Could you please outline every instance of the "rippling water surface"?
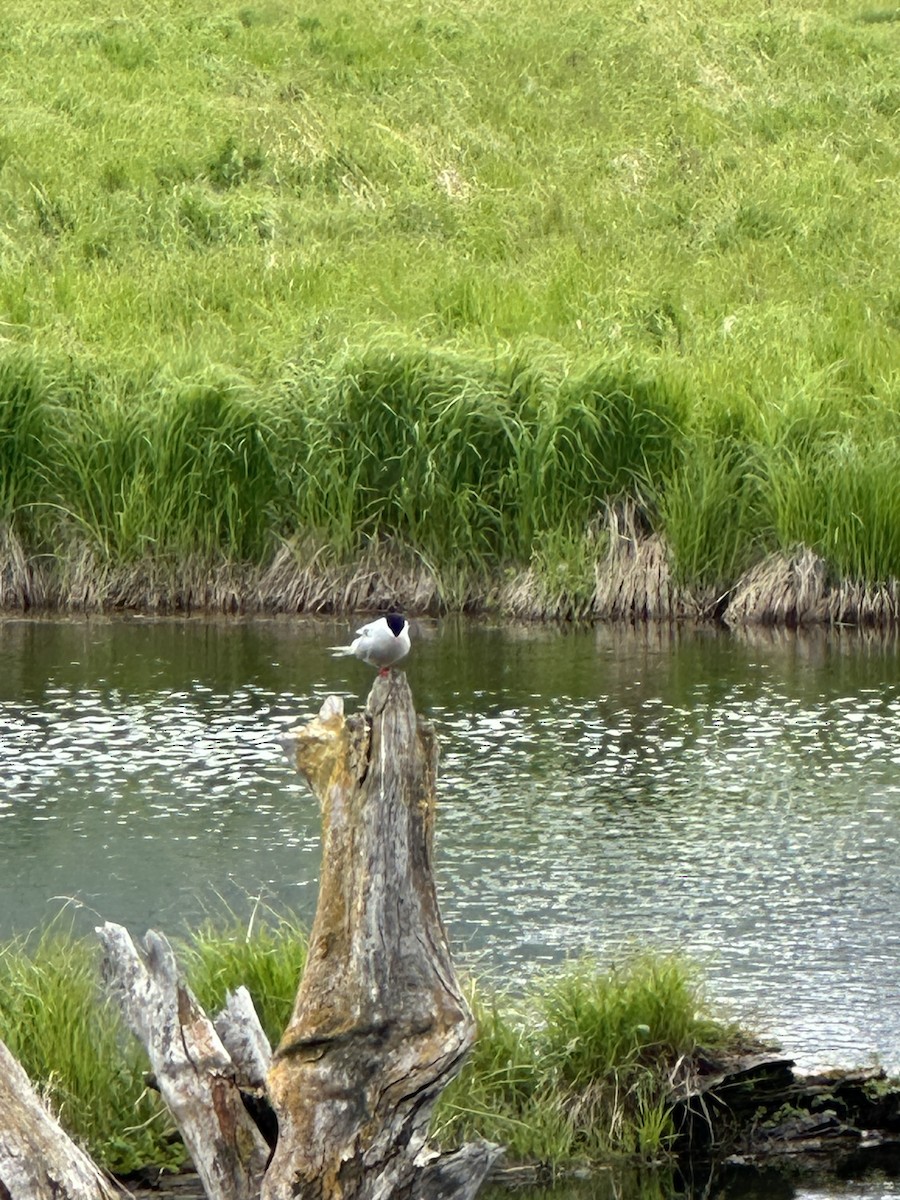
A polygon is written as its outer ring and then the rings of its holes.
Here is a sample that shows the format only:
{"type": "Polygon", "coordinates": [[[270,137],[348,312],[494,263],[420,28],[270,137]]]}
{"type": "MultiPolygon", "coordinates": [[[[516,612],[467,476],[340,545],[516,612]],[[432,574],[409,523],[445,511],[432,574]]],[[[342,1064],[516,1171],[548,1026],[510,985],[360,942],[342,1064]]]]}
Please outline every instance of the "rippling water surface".
{"type": "MultiPolygon", "coordinates": [[[[685,949],[703,963],[713,999],[781,1040],[802,1066],[866,1063],[873,1055],[900,1071],[900,663],[895,644],[848,634],[807,637],[659,631],[522,629],[449,622],[421,625],[407,669],[418,706],[438,727],[442,750],[437,845],[442,906],[457,952],[510,981],[585,947],[607,959],[632,942],[685,949]]],[[[320,846],[317,808],[277,746],[278,733],[313,714],[331,691],[360,706],[372,681],[369,668],[328,656],[327,646],[348,637],[344,622],[123,620],[6,620],[0,623],[0,936],[48,922],[68,897],[85,906],[78,920],[114,919],[141,933],[150,924],[175,932],[225,903],[245,913],[256,894],[312,917],[320,846]]]]}

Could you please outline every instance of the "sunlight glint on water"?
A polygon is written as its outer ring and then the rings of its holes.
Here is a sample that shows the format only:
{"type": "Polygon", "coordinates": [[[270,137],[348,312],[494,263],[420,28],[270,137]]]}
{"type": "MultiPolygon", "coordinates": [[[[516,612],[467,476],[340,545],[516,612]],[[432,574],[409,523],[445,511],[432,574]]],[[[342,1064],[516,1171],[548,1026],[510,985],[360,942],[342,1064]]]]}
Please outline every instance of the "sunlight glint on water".
{"type": "MultiPolygon", "coordinates": [[[[781,1039],[803,1065],[865,1062],[874,1054],[900,1068],[900,870],[900,661],[893,646],[841,637],[739,639],[722,634],[670,635],[658,631],[515,629],[448,623],[422,626],[407,668],[419,708],[436,722],[442,750],[436,851],[443,908],[458,954],[510,982],[582,948],[608,959],[632,943],[684,948],[703,963],[715,1000],[781,1039]]],[[[255,893],[312,917],[319,853],[317,807],[282,756],[275,737],[293,722],[311,716],[330,690],[360,705],[372,680],[366,667],[329,658],[326,646],[346,636],[345,623],[123,621],[9,621],[0,624],[0,926],[4,935],[48,921],[68,896],[85,906],[78,925],[89,929],[97,913],[141,932],[152,923],[174,932],[227,904],[245,914],[255,893]]]]}

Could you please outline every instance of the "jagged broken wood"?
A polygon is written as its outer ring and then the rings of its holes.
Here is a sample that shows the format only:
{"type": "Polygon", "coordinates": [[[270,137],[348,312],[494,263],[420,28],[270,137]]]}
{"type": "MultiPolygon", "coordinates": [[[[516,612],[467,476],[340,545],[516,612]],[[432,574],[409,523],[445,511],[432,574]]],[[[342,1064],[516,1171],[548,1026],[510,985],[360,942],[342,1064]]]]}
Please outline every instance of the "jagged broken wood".
{"type": "Polygon", "coordinates": [[[427,1147],[427,1123],[439,1094],[459,1068],[474,1037],[474,1022],[453,967],[435,892],[432,863],[437,745],[432,726],[418,719],[405,675],[396,671],[376,679],[363,714],[345,718],[341,700],[330,696],[315,720],[293,732],[285,745],[322,805],[323,853],[318,904],[305,970],[289,1025],[276,1049],[268,1080],[270,1098],[279,1120],[279,1141],[263,1184],[263,1200],[362,1200],[388,1198],[464,1200],[475,1195],[499,1150],[488,1143],[476,1143],[445,1155],[427,1147]]]}
{"type": "Polygon", "coordinates": [[[240,986],[233,992],[228,992],[223,1010],[214,1019],[215,1028],[236,1069],[236,1079],[241,1088],[265,1089],[268,1070],[271,1062],[271,1046],[259,1020],[251,997],[246,987],[240,986]]]}
{"type": "Polygon", "coordinates": [[[123,927],[108,922],[97,930],[104,949],[103,975],[118,1001],[129,1026],[146,1048],[156,1083],[178,1126],[209,1200],[255,1200],[259,1195],[261,1182],[270,1150],[245,1105],[239,1084],[245,1067],[236,1065],[213,1025],[180,975],[172,948],[164,936],[149,930],[139,948],[123,927]]]}
{"type": "Polygon", "coordinates": [[[71,1141],[36,1093],[26,1073],[4,1044],[0,1041],[0,1196],[5,1200],[117,1200],[117,1190],[85,1153],[71,1141]]]}

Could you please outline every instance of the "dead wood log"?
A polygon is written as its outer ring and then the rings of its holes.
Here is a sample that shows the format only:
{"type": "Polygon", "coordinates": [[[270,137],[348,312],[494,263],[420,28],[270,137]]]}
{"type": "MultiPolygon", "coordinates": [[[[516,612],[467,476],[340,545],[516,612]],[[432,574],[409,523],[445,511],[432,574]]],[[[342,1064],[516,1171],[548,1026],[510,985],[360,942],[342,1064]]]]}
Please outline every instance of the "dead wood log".
{"type": "Polygon", "coordinates": [[[214,1019],[215,1028],[236,1070],[236,1079],[240,1086],[251,1088],[264,1088],[272,1053],[268,1038],[263,1030],[248,990],[243,985],[227,994],[225,1007],[214,1019]]]}
{"type": "Polygon", "coordinates": [[[271,1046],[261,1024],[250,994],[246,987],[242,986],[227,994],[225,1007],[214,1019],[215,1028],[234,1065],[236,1082],[240,1090],[242,1100],[269,1147],[274,1149],[278,1134],[277,1121],[268,1098],[266,1079],[272,1056],[271,1046]]]}
{"type": "Polygon", "coordinates": [[[71,1141],[37,1095],[24,1070],[4,1044],[0,1041],[0,1196],[5,1200],[115,1200],[120,1194],[87,1155],[71,1141]]]}
{"type": "Polygon", "coordinates": [[[474,1022],[454,971],[435,894],[432,861],[437,746],[432,727],[417,718],[405,674],[394,672],[375,681],[364,713],[345,719],[340,699],[330,696],[315,719],[286,738],[286,746],[322,804],[323,854],[318,905],[306,966],[291,1020],[275,1053],[268,1079],[270,1098],[279,1120],[279,1141],[263,1184],[263,1200],[467,1199],[476,1193],[499,1148],[480,1142],[444,1156],[426,1145],[428,1120],[441,1090],[458,1070],[474,1036],[474,1022]]]}
{"type": "Polygon", "coordinates": [[[256,1200],[270,1150],[244,1104],[238,1081],[239,1073],[215,1029],[179,973],[172,949],[164,936],[149,930],[139,950],[123,927],[108,922],[97,930],[104,948],[103,973],[110,989],[116,996],[129,1026],[146,1048],[159,1090],[175,1119],[209,1200],[256,1200]]]}

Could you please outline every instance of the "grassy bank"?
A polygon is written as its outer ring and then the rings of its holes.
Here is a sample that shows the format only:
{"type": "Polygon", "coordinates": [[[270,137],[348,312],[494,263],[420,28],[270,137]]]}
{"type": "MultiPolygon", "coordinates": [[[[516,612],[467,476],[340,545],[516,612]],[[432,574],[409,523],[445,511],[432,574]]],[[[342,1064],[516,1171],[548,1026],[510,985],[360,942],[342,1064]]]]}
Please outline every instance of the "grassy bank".
{"type": "Polygon", "coordinates": [[[482,357],[391,339],[325,360],[298,359],[262,389],[212,367],[193,378],[175,379],[163,371],[109,377],[37,360],[31,352],[7,353],[0,366],[0,526],[4,530],[0,600],[5,606],[149,607],[297,611],[402,604],[413,611],[494,608],[520,615],[657,616],[708,614],[747,583],[745,573],[768,559],[784,566],[801,546],[813,552],[822,591],[839,596],[828,616],[864,620],[881,602],[881,617],[897,618],[894,580],[900,576],[900,528],[897,524],[900,411],[889,393],[852,398],[823,389],[785,405],[781,396],[740,404],[730,396],[700,395],[680,366],[619,361],[580,365],[547,353],[482,357]]]}
{"type": "MultiPolygon", "coordinates": [[[[506,1144],[512,1161],[542,1162],[554,1166],[619,1157],[647,1162],[665,1159],[674,1137],[670,1108],[673,1087],[690,1071],[693,1054],[737,1045],[741,1036],[734,1027],[708,1019],[695,973],[685,962],[664,956],[634,955],[611,969],[589,960],[576,962],[534,984],[516,1000],[482,985],[471,989],[480,1032],[474,1051],[461,1076],[446,1090],[434,1118],[435,1136],[447,1145],[478,1133],[506,1144]]],[[[53,1106],[64,1126],[102,1163],[121,1173],[149,1163],[177,1165],[184,1152],[156,1096],[144,1087],[142,1055],[110,1006],[98,1003],[97,946],[52,928],[36,941],[11,943],[0,950],[0,1035],[53,1106]]],[[[288,1020],[305,954],[303,932],[288,922],[223,933],[207,927],[179,947],[179,956],[201,1004],[215,1012],[228,989],[247,984],[271,1041],[276,1042],[288,1020]]]]}
{"type": "MultiPolygon", "coordinates": [[[[143,1084],[149,1065],[140,1046],[123,1025],[114,1006],[104,1000],[99,974],[99,944],[57,924],[35,937],[13,941],[0,948],[0,1036],[54,1110],[66,1131],[88,1149],[98,1162],[121,1174],[150,1163],[176,1167],[184,1160],[184,1149],[159,1095],[143,1084]]],[[[252,930],[203,927],[187,940],[175,943],[177,956],[200,1003],[212,1013],[221,1009],[227,992],[243,984],[251,991],[260,1019],[270,1039],[275,1043],[287,1022],[305,960],[306,944],[303,930],[283,918],[276,923],[254,923],[252,930]]]]}
{"type": "Polygon", "coordinates": [[[308,6],[136,0],[85,7],[9,0],[2,15],[0,194],[0,604],[23,605],[303,608],[373,606],[393,598],[413,608],[496,607],[527,615],[669,615],[715,611],[730,590],[745,616],[896,619],[900,301],[897,288],[900,23],[892,10],[787,0],[775,13],[715,0],[669,5],[440,3],[398,8],[357,0],[308,6]],[[624,565],[604,512],[626,497],[643,541],[624,565]],[[808,604],[798,546],[814,554],[822,582],[808,604]]]}
{"type": "Polygon", "coordinates": [[[481,345],[533,336],[602,358],[623,349],[691,360],[709,383],[745,394],[788,378],[801,387],[838,368],[849,389],[895,368],[897,216],[892,184],[897,169],[898,67],[896,13],[865,4],[788,0],[774,12],[717,0],[688,0],[680,6],[566,0],[562,5],[434,2],[397,8],[362,0],[304,4],[152,0],[77,5],[9,0],[0,19],[3,38],[0,307],[7,337],[50,351],[126,363],[217,362],[260,378],[311,342],[357,340],[358,330],[378,325],[439,342],[460,338],[481,345]]]}

